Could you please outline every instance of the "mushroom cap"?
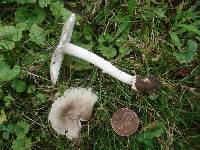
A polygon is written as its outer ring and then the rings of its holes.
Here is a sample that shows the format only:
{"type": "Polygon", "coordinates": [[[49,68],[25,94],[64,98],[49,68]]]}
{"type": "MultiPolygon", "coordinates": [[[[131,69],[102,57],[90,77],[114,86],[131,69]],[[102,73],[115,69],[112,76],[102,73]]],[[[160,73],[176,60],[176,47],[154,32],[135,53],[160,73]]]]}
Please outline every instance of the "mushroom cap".
{"type": "Polygon", "coordinates": [[[51,123],[53,129],[59,134],[67,135],[65,136],[70,139],[77,138],[78,138],[81,130],[81,122],[79,121],[86,121],[90,119],[92,114],[94,104],[95,104],[98,98],[96,94],[94,94],[91,90],[91,88],[88,89],[84,88],[72,88],[65,91],[63,96],[60,97],[56,99],[52,105],[49,115],[48,119],[51,123]]]}
{"type": "Polygon", "coordinates": [[[65,23],[62,29],[61,37],[59,43],[52,56],[50,66],[50,70],[51,82],[52,80],[53,84],[55,84],[58,78],[59,72],[63,59],[64,54],[63,53],[63,47],[65,43],[69,43],[71,40],[71,38],[75,22],[76,19],[75,14],[72,13],[68,19],[65,23]]]}

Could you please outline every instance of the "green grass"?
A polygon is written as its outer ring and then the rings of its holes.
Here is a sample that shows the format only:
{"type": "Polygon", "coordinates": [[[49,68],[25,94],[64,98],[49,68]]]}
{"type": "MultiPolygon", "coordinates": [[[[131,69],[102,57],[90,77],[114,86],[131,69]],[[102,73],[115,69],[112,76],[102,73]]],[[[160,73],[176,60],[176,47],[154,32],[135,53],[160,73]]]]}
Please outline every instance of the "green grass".
{"type": "MultiPolygon", "coordinates": [[[[83,46],[109,60],[121,69],[131,74],[135,72],[143,77],[153,74],[158,76],[162,84],[161,89],[152,95],[134,92],[129,86],[124,84],[101,72],[101,70],[89,64],[67,56],[61,70],[58,82],[55,86],[50,82],[49,68],[50,60],[53,52],[59,40],[63,21],[62,18],[55,18],[48,7],[42,9],[45,15],[45,20],[39,24],[43,29],[46,35],[45,45],[38,45],[31,40],[27,31],[23,31],[23,38],[19,41],[15,42],[15,48],[11,50],[0,48],[0,55],[4,57],[4,61],[12,68],[16,64],[20,66],[21,70],[19,75],[15,78],[23,80],[27,86],[34,85],[36,90],[28,94],[26,88],[22,93],[16,92],[16,88],[11,87],[13,80],[0,82],[0,109],[5,111],[7,119],[0,126],[0,149],[10,149],[16,139],[20,137],[18,130],[14,131],[10,131],[9,137],[5,136],[6,131],[1,129],[10,125],[16,126],[16,122],[25,121],[29,124],[28,132],[23,132],[22,141],[26,138],[30,139],[32,144],[32,149],[77,149],[72,142],[61,135],[57,135],[48,122],[48,115],[56,93],[62,93],[67,89],[71,87],[92,87],[93,91],[98,94],[99,99],[94,108],[92,119],[88,123],[84,123],[81,133],[81,149],[104,149],[108,150],[139,149],[200,149],[200,131],[200,94],[198,90],[200,87],[200,55],[199,47],[190,61],[182,64],[172,53],[185,51],[188,38],[194,40],[200,47],[200,39],[196,33],[178,28],[177,24],[181,23],[190,24],[195,23],[195,28],[200,31],[200,16],[198,13],[199,6],[193,11],[183,14],[192,6],[196,5],[195,1],[184,0],[182,14],[177,20],[177,10],[182,5],[176,4],[174,0],[162,2],[154,2],[149,0],[143,1],[137,1],[134,8],[126,1],[119,0],[107,1],[90,1],[84,0],[84,7],[78,2],[69,2],[65,3],[65,8],[77,14],[77,22],[73,33],[72,42],[78,45],[83,46]],[[122,107],[127,107],[137,112],[140,122],[139,130],[133,135],[129,137],[121,137],[114,132],[111,127],[110,120],[113,113],[122,107]],[[173,42],[170,37],[170,32],[175,32],[180,40],[182,46],[180,51],[173,42]],[[12,95],[9,106],[6,106],[5,96],[12,95]],[[188,72],[185,76],[180,70],[184,68],[188,72]],[[149,139],[142,137],[142,142],[138,137],[145,134],[149,139]],[[197,88],[196,93],[190,91],[191,88],[197,88]],[[197,13],[196,18],[192,18],[192,16],[197,13]],[[121,45],[116,41],[122,41],[121,45]],[[164,127],[158,127],[160,123],[164,127]],[[120,48],[124,48],[123,52],[120,48]]],[[[39,8],[38,4],[30,4],[20,5],[16,3],[0,3],[0,9],[2,9],[0,16],[0,26],[15,25],[15,13],[16,9],[22,7],[39,8]]]]}

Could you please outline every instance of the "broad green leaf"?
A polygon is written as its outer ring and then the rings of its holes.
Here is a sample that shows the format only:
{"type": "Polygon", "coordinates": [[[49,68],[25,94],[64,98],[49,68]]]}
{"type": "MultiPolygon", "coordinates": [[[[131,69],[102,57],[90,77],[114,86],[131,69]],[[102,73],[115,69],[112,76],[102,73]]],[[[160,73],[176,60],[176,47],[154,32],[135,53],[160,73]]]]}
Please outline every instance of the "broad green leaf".
{"type": "Polygon", "coordinates": [[[80,41],[80,33],[76,31],[73,31],[72,37],[72,41],[76,42],[80,41]]]}
{"type": "Polygon", "coordinates": [[[180,51],[181,49],[181,43],[179,38],[175,32],[171,32],[170,35],[172,41],[176,46],[180,51]]]}
{"type": "Polygon", "coordinates": [[[189,32],[193,32],[197,34],[199,37],[200,35],[200,30],[195,27],[191,25],[183,24],[179,24],[178,27],[181,27],[185,30],[189,32]]]}
{"type": "Polygon", "coordinates": [[[11,50],[15,48],[15,43],[11,41],[3,40],[1,40],[0,43],[0,49],[2,49],[11,50]]]}
{"type": "Polygon", "coordinates": [[[2,109],[0,113],[0,125],[3,124],[6,120],[7,122],[7,118],[4,110],[2,109]]]}
{"type": "Polygon", "coordinates": [[[197,43],[195,41],[189,40],[188,39],[186,50],[183,52],[175,52],[174,55],[179,62],[182,63],[188,63],[192,61],[194,56],[195,56],[197,52],[196,52],[198,47],[197,43]]]}
{"type": "Polygon", "coordinates": [[[109,47],[103,46],[105,45],[100,45],[100,47],[99,45],[97,49],[101,52],[102,55],[109,59],[114,58],[112,57],[116,56],[117,52],[115,48],[111,46],[109,47]]]}
{"type": "Polygon", "coordinates": [[[88,35],[86,36],[91,35],[92,35],[92,28],[88,25],[84,27],[83,26],[83,31],[82,31],[84,35],[88,35]]]}
{"type": "Polygon", "coordinates": [[[29,35],[31,39],[32,42],[34,42],[39,45],[44,45],[45,43],[45,33],[44,33],[42,28],[35,24],[33,25],[32,25],[30,30],[28,31],[30,31],[29,35]]]}
{"type": "Polygon", "coordinates": [[[29,29],[28,24],[24,23],[17,23],[16,26],[17,30],[21,31],[25,31],[29,29]]]}
{"type": "Polygon", "coordinates": [[[130,31],[129,30],[131,26],[132,22],[130,22],[130,20],[129,16],[125,16],[127,17],[124,17],[124,21],[123,22],[119,24],[117,32],[116,31],[115,36],[114,40],[116,38],[122,33],[126,31],[130,31]]]}
{"type": "Polygon", "coordinates": [[[15,124],[14,129],[14,131],[17,136],[20,135],[24,135],[28,133],[29,129],[29,124],[27,122],[23,121],[19,121],[15,124]]]}
{"type": "Polygon", "coordinates": [[[2,124],[0,124],[0,131],[6,131],[7,127],[6,129],[6,125],[2,124]]]}
{"type": "Polygon", "coordinates": [[[155,15],[159,18],[164,18],[165,17],[165,13],[166,11],[164,9],[160,8],[156,8],[154,11],[155,15]]]}
{"type": "Polygon", "coordinates": [[[14,26],[2,26],[4,27],[0,27],[0,37],[5,40],[12,41],[16,42],[21,40],[22,36],[22,32],[21,30],[17,30],[14,26]]]}
{"type": "Polygon", "coordinates": [[[39,92],[39,94],[38,92],[36,96],[39,103],[46,103],[48,98],[47,97],[45,94],[39,92]]]}
{"type": "Polygon", "coordinates": [[[98,39],[98,42],[101,44],[105,42],[105,39],[103,35],[100,35],[98,39]]]}
{"type": "Polygon", "coordinates": [[[19,7],[16,11],[15,16],[15,21],[21,23],[25,23],[29,25],[30,26],[34,24],[40,24],[44,21],[45,17],[45,16],[42,10],[37,8],[32,10],[28,8],[22,7],[20,9],[19,7]]]}
{"type": "Polygon", "coordinates": [[[104,38],[107,43],[108,43],[112,42],[114,38],[109,34],[107,33],[105,33],[104,38]]]}
{"type": "Polygon", "coordinates": [[[11,83],[12,88],[16,90],[16,92],[20,92],[19,93],[21,92],[25,92],[27,89],[27,85],[25,81],[17,79],[15,79],[12,83],[12,85],[11,83]]]}
{"type": "Polygon", "coordinates": [[[11,68],[6,64],[2,63],[0,65],[0,82],[7,81],[11,80],[19,75],[20,71],[20,67],[16,65],[13,69],[9,69],[11,68]]]}
{"type": "Polygon", "coordinates": [[[129,21],[124,21],[126,22],[122,22],[119,26],[115,36],[116,38],[119,34],[120,36],[120,32],[121,34],[125,29],[129,27],[130,23],[129,21]]]}
{"type": "Polygon", "coordinates": [[[119,52],[121,55],[126,53],[128,50],[124,47],[120,47],[119,50],[119,52]]]}
{"type": "Polygon", "coordinates": [[[79,43],[77,44],[84,48],[89,50],[93,50],[92,49],[95,45],[95,43],[91,42],[88,44],[79,43]]]}
{"type": "Polygon", "coordinates": [[[51,3],[51,0],[39,0],[38,3],[39,1],[39,6],[42,8],[47,7],[47,5],[51,3]]]}
{"type": "Polygon", "coordinates": [[[12,39],[12,40],[16,42],[21,40],[22,36],[23,38],[22,31],[21,29],[17,30],[16,31],[16,32],[12,39]]]}
{"type": "Polygon", "coordinates": [[[0,27],[0,36],[2,39],[12,41],[12,39],[14,35],[16,32],[16,28],[13,26],[4,26],[0,27]]]}
{"type": "Polygon", "coordinates": [[[5,106],[8,107],[10,106],[11,102],[13,99],[13,98],[10,94],[4,97],[5,106]]]}
{"type": "Polygon", "coordinates": [[[128,13],[130,16],[133,15],[134,11],[135,11],[135,7],[137,2],[136,0],[128,0],[128,13]]]}
{"type": "Polygon", "coordinates": [[[14,125],[12,124],[8,124],[6,130],[6,131],[10,133],[14,133],[14,125]]]}
{"type": "Polygon", "coordinates": [[[153,138],[161,136],[162,133],[164,133],[165,129],[164,125],[160,122],[156,123],[153,123],[146,126],[148,127],[144,127],[142,132],[139,133],[137,137],[137,141],[138,139],[139,141],[144,143],[145,145],[150,147],[152,146],[153,138]]]}
{"type": "Polygon", "coordinates": [[[117,47],[121,47],[126,41],[126,39],[124,38],[118,38],[115,40],[115,44],[117,47]]]}
{"type": "Polygon", "coordinates": [[[50,6],[50,10],[51,10],[53,15],[57,18],[62,17],[64,21],[65,20],[69,17],[69,11],[66,9],[64,7],[63,3],[62,3],[58,1],[56,2],[51,4],[50,6]]]}
{"type": "Polygon", "coordinates": [[[25,136],[21,136],[23,137],[18,137],[14,140],[13,140],[11,148],[13,149],[11,150],[31,150],[32,144],[32,143],[31,139],[25,136]]]}
{"type": "Polygon", "coordinates": [[[34,93],[36,90],[36,89],[35,85],[29,85],[27,91],[28,94],[34,93]]]}
{"type": "Polygon", "coordinates": [[[17,3],[22,4],[31,3],[35,3],[37,1],[35,0],[15,0],[17,3]]]}
{"type": "Polygon", "coordinates": [[[84,36],[87,41],[88,39],[88,41],[92,39],[92,30],[90,26],[87,26],[83,27],[83,36],[84,36]]]}

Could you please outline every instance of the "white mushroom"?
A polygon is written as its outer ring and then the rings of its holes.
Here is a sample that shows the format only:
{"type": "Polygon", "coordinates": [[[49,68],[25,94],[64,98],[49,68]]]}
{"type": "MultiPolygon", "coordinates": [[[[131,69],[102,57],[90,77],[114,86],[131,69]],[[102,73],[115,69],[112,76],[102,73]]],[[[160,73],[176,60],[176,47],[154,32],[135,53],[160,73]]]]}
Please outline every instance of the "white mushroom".
{"type": "Polygon", "coordinates": [[[120,70],[113,65],[109,62],[93,53],[85,49],[70,43],[70,41],[72,34],[73,29],[75,22],[75,14],[72,14],[66,22],[63,27],[60,41],[52,57],[50,67],[51,81],[55,84],[58,78],[59,72],[62,62],[64,53],[80,58],[89,62],[93,64],[103,70],[103,72],[108,74],[124,83],[131,85],[132,89],[136,91],[143,91],[147,92],[152,91],[158,88],[159,86],[159,82],[156,78],[151,76],[143,80],[138,76],[134,75],[130,75],[120,70]]]}
{"type": "Polygon", "coordinates": [[[54,101],[51,108],[48,119],[51,123],[53,129],[59,134],[66,135],[66,137],[70,139],[77,138],[78,138],[81,130],[81,121],[88,121],[91,117],[93,109],[93,107],[96,102],[98,98],[97,95],[92,92],[91,89],[81,88],[73,88],[65,91],[63,96],[54,101]]]}

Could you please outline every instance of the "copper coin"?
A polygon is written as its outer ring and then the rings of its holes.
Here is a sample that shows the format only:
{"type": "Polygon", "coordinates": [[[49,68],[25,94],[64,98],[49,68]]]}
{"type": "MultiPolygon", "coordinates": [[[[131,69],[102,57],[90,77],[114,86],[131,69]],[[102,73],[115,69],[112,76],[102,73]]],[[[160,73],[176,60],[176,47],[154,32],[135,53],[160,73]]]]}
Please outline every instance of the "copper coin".
{"type": "Polygon", "coordinates": [[[139,119],[136,113],[133,111],[127,108],[122,108],[120,109],[113,114],[111,121],[112,127],[114,131],[118,134],[122,136],[129,136],[136,132],[139,125],[139,119]]]}

